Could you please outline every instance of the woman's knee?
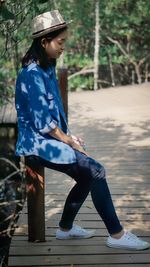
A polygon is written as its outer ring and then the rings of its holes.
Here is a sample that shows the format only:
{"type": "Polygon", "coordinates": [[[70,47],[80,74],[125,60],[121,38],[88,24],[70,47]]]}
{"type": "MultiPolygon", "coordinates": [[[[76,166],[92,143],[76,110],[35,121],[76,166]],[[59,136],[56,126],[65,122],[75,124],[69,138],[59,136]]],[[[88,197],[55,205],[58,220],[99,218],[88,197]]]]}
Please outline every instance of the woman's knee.
{"type": "Polygon", "coordinates": [[[93,181],[94,180],[105,179],[106,177],[106,171],[103,165],[96,161],[92,158],[89,158],[88,161],[89,161],[88,166],[89,164],[90,175],[93,181]]]}
{"type": "Polygon", "coordinates": [[[77,166],[79,178],[80,182],[82,179],[83,181],[85,180],[90,183],[94,180],[105,179],[106,177],[106,172],[104,166],[92,158],[90,157],[85,156],[81,154],[80,156],[80,153],[77,159],[77,166]]]}
{"type": "Polygon", "coordinates": [[[95,167],[94,174],[94,179],[98,180],[102,179],[106,179],[106,171],[104,167],[104,166],[99,163],[97,163],[95,167]]]}
{"type": "Polygon", "coordinates": [[[98,179],[105,179],[106,177],[106,171],[104,166],[102,165],[100,165],[99,172],[98,179]]]}

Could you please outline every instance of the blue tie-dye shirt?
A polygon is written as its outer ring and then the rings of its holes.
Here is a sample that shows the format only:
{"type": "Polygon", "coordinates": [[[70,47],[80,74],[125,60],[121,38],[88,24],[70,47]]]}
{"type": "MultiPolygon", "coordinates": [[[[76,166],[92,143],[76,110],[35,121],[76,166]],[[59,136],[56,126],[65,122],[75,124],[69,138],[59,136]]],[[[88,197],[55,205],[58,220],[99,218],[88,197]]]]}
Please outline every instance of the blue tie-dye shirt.
{"type": "Polygon", "coordinates": [[[74,150],[68,145],[50,136],[48,133],[52,130],[57,126],[63,130],[63,132],[68,133],[68,129],[66,119],[64,112],[59,90],[54,67],[50,67],[45,71],[41,68],[35,63],[31,63],[27,68],[22,68],[18,76],[16,86],[16,98],[15,96],[17,114],[18,120],[18,138],[16,146],[16,155],[25,155],[36,155],[54,163],[66,164],[76,162],[76,158],[74,150]]]}

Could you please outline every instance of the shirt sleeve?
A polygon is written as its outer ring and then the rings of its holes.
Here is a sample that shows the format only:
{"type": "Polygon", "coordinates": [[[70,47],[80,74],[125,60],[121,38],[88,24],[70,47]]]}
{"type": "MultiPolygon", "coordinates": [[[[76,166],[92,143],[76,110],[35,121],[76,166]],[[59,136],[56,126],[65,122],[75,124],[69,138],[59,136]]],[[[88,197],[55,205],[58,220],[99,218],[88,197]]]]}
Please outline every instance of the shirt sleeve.
{"type": "MultiPolygon", "coordinates": [[[[51,131],[56,128],[57,124],[57,122],[51,117],[49,106],[50,104],[47,97],[45,85],[44,80],[41,73],[36,70],[32,70],[28,72],[28,78],[27,76],[28,82],[27,80],[28,86],[28,93],[29,109],[33,123],[34,123],[36,129],[38,129],[41,134],[45,134],[51,131]]],[[[50,100],[53,101],[55,100],[50,100]]]]}

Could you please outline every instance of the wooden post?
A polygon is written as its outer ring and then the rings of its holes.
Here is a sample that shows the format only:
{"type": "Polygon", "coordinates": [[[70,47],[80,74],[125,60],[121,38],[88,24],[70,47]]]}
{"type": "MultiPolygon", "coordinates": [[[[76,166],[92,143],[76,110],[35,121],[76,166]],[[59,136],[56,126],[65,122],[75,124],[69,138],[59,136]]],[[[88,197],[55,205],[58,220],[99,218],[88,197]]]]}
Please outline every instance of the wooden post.
{"type": "Polygon", "coordinates": [[[68,83],[67,72],[67,68],[63,67],[61,67],[60,69],[59,67],[58,73],[58,77],[59,85],[61,93],[62,100],[64,108],[64,109],[66,116],[67,120],[68,118],[68,83]]]}
{"type": "Polygon", "coordinates": [[[28,240],[32,242],[44,242],[45,240],[45,200],[44,202],[45,193],[44,195],[45,189],[44,191],[45,186],[44,171],[44,167],[42,166],[33,166],[35,165],[29,162],[25,162],[27,163],[26,169],[27,185],[27,196],[28,216],[28,240]]]}

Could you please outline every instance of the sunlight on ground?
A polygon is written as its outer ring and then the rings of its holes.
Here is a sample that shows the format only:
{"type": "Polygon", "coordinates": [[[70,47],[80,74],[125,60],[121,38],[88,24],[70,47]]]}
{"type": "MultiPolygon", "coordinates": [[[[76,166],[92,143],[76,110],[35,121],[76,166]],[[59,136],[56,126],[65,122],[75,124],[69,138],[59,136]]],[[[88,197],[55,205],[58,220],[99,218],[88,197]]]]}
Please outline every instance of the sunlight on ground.
{"type": "Polygon", "coordinates": [[[150,137],[146,137],[148,138],[144,138],[141,140],[139,140],[135,141],[137,140],[133,141],[135,140],[129,142],[129,145],[140,147],[147,147],[145,146],[149,147],[148,146],[150,147],[150,137]]]}
{"type": "Polygon", "coordinates": [[[46,211],[45,215],[46,217],[46,219],[52,218],[50,217],[60,212],[62,212],[62,207],[58,208],[59,207],[55,208],[50,208],[50,210],[46,211]]]}

